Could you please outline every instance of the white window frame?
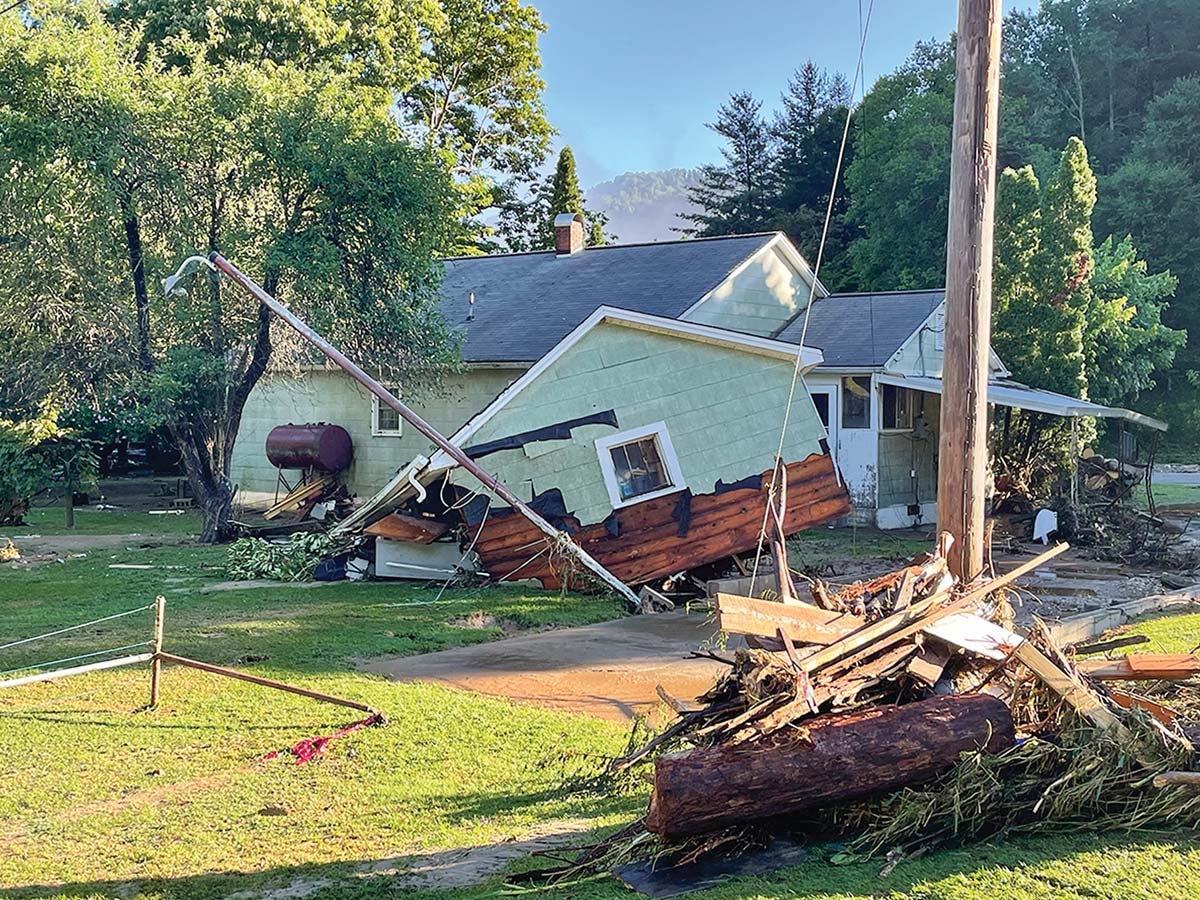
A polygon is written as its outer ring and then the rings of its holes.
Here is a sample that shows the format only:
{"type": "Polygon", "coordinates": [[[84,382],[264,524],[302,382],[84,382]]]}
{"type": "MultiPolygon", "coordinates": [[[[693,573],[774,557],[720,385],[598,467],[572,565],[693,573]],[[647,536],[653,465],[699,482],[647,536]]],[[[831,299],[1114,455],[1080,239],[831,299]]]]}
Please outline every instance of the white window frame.
{"type": "MultiPolygon", "coordinates": [[[[381,402],[379,397],[372,395],[371,431],[371,435],[375,437],[403,437],[404,418],[397,413],[397,429],[381,429],[379,422],[380,418],[381,402]]],[[[387,390],[395,396],[400,397],[400,388],[396,386],[387,386],[387,390]]]]}
{"type": "Polygon", "coordinates": [[[934,348],[939,351],[944,351],[945,345],[945,307],[944,302],[938,309],[934,318],[934,348]]]}
{"type": "Polygon", "coordinates": [[[665,423],[661,421],[596,439],[595,443],[605,484],[613,509],[628,507],[655,498],[681,492],[686,488],[679,462],[665,423]],[[660,458],[672,483],[661,489],[625,499],[621,497],[619,483],[610,450],[620,445],[642,440],[653,436],[657,441],[660,458]]]}

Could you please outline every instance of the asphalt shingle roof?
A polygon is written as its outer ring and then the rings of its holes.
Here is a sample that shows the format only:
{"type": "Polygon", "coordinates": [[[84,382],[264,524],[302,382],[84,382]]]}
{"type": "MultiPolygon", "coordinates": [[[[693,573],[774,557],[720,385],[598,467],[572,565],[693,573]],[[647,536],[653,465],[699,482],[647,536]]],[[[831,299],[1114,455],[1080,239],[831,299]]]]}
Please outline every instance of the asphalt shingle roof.
{"type": "MultiPolygon", "coordinates": [[[[920,326],[944,299],[944,290],[842,294],[832,294],[814,302],[804,343],[823,351],[825,367],[881,367],[920,326]]],[[[799,342],[805,318],[801,313],[779,333],[778,339],[795,343],[799,342]]]]}
{"type": "Polygon", "coordinates": [[[461,358],[468,362],[530,362],[540,358],[601,305],[672,318],[676,318],[726,278],[732,270],[776,237],[772,233],[693,240],[590,248],[565,257],[550,251],[447,259],[445,277],[441,289],[441,311],[447,322],[465,335],[461,358]],[[469,293],[475,294],[474,321],[467,321],[469,293]]]}

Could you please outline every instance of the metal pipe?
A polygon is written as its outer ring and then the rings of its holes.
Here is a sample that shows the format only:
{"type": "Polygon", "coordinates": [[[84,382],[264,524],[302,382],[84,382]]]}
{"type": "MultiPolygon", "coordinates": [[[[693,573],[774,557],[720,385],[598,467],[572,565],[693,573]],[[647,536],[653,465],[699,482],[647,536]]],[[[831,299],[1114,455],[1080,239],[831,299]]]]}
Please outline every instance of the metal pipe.
{"type": "Polygon", "coordinates": [[[50,681],[65,677],[145,662],[151,660],[155,654],[149,653],[144,653],[135,655],[74,667],[35,674],[18,678],[0,681],[0,688],[8,688],[35,683],[50,681]]]}
{"type": "Polygon", "coordinates": [[[221,255],[214,250],[208,257],[209,263],[258,300],[375,396],[398,414],[498,497],[515,509],[550,538],[563,541],[565,547],[588,569],[621,595],[635,609],[640,609],[640,601],[633,591],[582,548],[526,504],[505,485],[485,470],[381,384],[221,255]]]}

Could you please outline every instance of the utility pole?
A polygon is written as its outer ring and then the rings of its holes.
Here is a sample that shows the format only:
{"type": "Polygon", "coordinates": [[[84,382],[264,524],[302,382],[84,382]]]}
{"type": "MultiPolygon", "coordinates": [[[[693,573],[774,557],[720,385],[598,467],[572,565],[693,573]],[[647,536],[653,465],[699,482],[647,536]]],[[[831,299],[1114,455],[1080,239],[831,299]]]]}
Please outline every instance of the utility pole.
{"type": "Polygon", "coordinates": [[[989,364],[999,76],[1001,41],[1001,0],[959,0],[956,52],[956,82],[950,182],[942,404],[938,471],[938,525],[955,539],[948,558],[951,572],[965,581],[982,573],[984,550],[984,505],[987,465],[987,387],[989,364]]]}

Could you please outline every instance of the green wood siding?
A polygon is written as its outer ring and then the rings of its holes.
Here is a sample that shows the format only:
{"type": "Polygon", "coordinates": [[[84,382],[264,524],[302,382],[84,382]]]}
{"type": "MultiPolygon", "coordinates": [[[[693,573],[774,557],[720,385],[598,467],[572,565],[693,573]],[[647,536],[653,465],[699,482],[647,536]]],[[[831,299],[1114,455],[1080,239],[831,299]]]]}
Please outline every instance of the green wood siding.
{"type": "Polygon", "coordinates": [[[687,320],[762,336],[774,336],[808,301],[811,286],[776,249],[772,248],[761,253],[743,270],[717,287],[702,304],[686,316],[687,320]]]}
{"type": "MultiPolygon", "coordinates": [[[[664,420],[687,486],[695,493],[711,493],[718,479],[734,481],[770,468],[777,446],[793,368],[791,363],[736,350],[612,324],[600,324],[587,334],[475,434],[469,443],[481,443],[609,408],[616,410],[620,432],[664,420]]],[[[586,525],[603,520],[612,510],[593,441],[615,432],[604,425],[577,429],[572,440],[540,445],[532,452],[504,451],[485,458],[487,467],[523,498],[556,486],[562,491],[567,505],[586,525]]],[[[800,460],[817,451],[824,433],[804,384],[797,388],[785,451],[787,460],[800,460]]],[[[466,484],[469,479],[458,471],[455,481],[466,484]]]]}
{"type": "Polygon", "coordinates": [[[943,362],[943,350],[938,347],[937,328],[940,320],[936,309],[920,328],[910,337],[884,366],[884,371],[892,374],[919,375],[941,377],[943,362]]]}
{"type": "MultiPolygon", "coordinates": [[[[432,444],[405,422],[401,436],[372,436],[372,396],[354,380],[339,370],[307,371],[296,377],[273,376],[263,380],[251,395],[246,405],[232,461],[232,480],[247,494],[275,492],[276,472],[265,456],[265,438],[273,426],[291,423],[325,422],[340,425],[350,433],[354,444],[354,462],[343,477],[351,491],[365,497],[374,493],[404,464],[418,454],[428,454],[432,444]]],[[[519,369],[476,369],[448,381],[437,394],[405,399],[424,419],[448,436],[487,404],[521,373],[519,369]]]]}

